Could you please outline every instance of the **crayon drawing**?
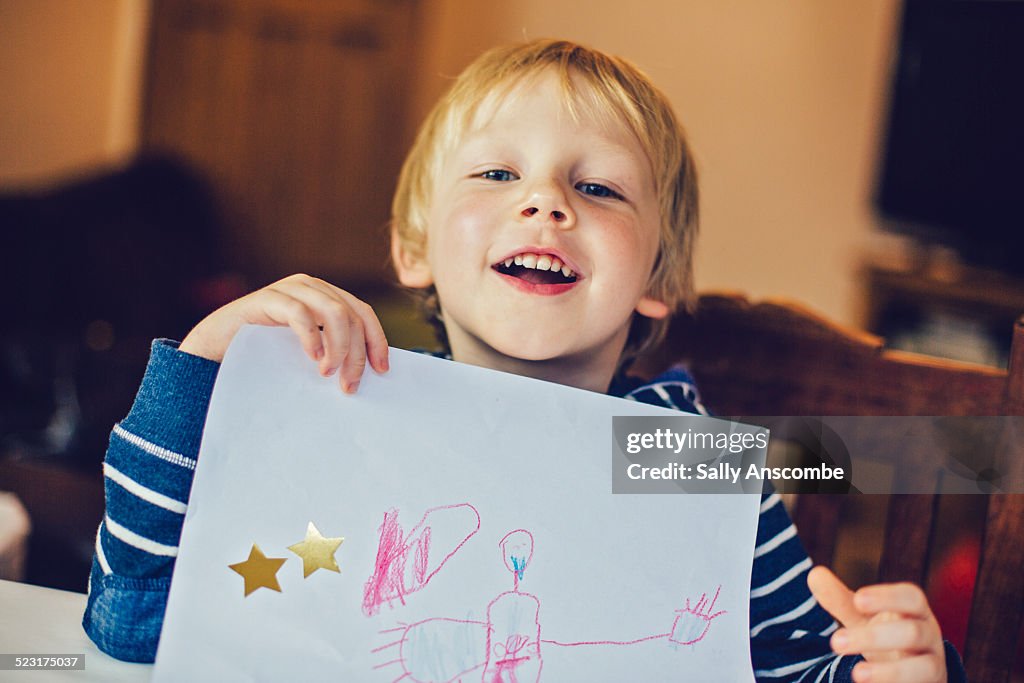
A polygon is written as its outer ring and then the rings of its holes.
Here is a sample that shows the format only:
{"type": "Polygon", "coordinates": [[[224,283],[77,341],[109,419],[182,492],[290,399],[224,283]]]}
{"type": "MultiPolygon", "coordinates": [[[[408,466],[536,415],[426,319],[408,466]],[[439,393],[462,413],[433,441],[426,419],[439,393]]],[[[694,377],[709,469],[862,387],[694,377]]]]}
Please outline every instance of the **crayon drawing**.
{"type": "MultiPolygon", "coordinates": [[[[440,617],[430,618],[380,631],[391,641],[370,651],[388,660],[372,666],[374,670],[393,671],[392,683],[465,683],[472,680],[487,683],[536,683],[541,680],[545,656],[566,656],[574,650],[583,657],[593,652],[593,648],[623,648],[663,640],[668,647],[694,646],[706,637],[714,620],[724,614],[725,610],[713,611],[723,587],[717,586],[711,599],[703,592],[693,605],[686,597],[684,608],[676,610],[671,628],[666,632],[625,640],[565,641],[541,638],[541,600],[536,596],[522,590],[521,586],[534,554],[534,535],[526,529],[517,529],[507,533],[498,543],[504,565],[511,575],[512,589],[499,594],[486,605],[486,621],[440,617]]],[[[430,528],[424,522],[436,511],[470,509],[476,514],[476,527],[442,561],[416,590],[420,589],[479,530],[480,518],[475,506],[464,504],[432,508],[401,544],[401,529],[397,525],[397,510],[388,511],[381,528],[377,558],[417,558],[417,551],[430,528]]],[[[367,584],[367,590],[384,584],[379,574],[402,576],[400,561],[379,563],[367,584]]],[[[413,576],[425,576],[425,570],[416,569],[413,576]]],[[[392,580],[387,584],[392,587],[398,583],[392,580]]],[[[403,585],[404,594],[412,592],[403,585]]]]}

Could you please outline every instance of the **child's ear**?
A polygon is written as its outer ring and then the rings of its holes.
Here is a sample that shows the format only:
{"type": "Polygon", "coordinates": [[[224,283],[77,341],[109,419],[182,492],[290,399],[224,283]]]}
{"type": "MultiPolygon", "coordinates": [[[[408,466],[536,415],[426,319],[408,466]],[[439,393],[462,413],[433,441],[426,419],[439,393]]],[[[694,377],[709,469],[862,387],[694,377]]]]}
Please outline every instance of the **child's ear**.
{"type": "Polygon", "coordinates": [[[669,311],[668,305],[661,301],[646,296],[641,298],[637,304],[635,309],[637,313],[643,316],[654,319],[663,319],[668,315],[669,311]]]}
{"type": "Polygon", "coordinates": [[[415,288],[424,288],[433,284],[432,274],[425,257],[414,255],[405,245],[398,235],[396,229],[391,230],[391,255],[400,283],[406,287],[415,288]]]}

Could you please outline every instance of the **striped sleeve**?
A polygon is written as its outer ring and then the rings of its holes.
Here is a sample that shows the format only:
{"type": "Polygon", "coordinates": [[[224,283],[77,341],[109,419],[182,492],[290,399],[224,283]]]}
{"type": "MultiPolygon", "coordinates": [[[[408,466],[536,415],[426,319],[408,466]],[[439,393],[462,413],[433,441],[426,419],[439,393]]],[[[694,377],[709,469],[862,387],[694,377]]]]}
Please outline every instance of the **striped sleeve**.
{"type": "Polygon", "coordinates": [[[153,347],[147,370],[129,415],[113,428],[103,468],[105,486],[106,510],[97,532],[89,595],[83,626],[99,647],[113,656],[132,661],[153,661],[188,499],[208,403],[219,364],[178,351],[172,342],[156,341],[153,347]]]}
{"type": "Polygon", "coordinates": [[[840,657],[831,652],[829,637],[838,627],[834,619],[819,605],[810,592],[806,579],[812,564],[802,546],[778,494],[768,490],[762,497],[752,570],[750,614],[751,655],[757,681],[812,681],[816,683],[850,681],[852,668],[861,658],[848,656],[840,657]]]}

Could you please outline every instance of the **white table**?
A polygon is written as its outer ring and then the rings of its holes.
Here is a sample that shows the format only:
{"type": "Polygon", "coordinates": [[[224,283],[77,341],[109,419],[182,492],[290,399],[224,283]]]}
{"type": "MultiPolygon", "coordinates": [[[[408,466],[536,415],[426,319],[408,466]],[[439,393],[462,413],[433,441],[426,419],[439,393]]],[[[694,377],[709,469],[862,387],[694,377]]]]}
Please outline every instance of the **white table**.
{"type": "Polygon", "coordinates": [[[43,681],[74,681],[80,683],[88,681],[150,681],[153,665],[122,662],[99,651],[86,635],[81,625],[86,602],[86,595],[0,580],[0,653],[49,654],[85,654],[85,669],[58,671],[0,670],[0,681],[32,682],[43,681]]]}

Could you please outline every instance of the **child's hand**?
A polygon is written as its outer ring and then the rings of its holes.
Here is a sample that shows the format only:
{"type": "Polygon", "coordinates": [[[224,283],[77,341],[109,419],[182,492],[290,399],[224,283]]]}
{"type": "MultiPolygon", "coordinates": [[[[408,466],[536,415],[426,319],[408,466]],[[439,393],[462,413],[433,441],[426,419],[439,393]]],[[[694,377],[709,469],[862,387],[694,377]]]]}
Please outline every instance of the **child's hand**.
{"type": "Polygon", "coordinates": [[[372,308],[352,295],[322,280],[305,275],[292,275],[223,306],[202,320],[186,337],[179,350],[220,362],[230,342],[242,325],[290,326],[299,338],[307,355],[319,364],[320,374],[327,376],[340,369],[339,377],[342,389],[348,393],[355,393],[367,361],[378,373],[388,370],[388,347],[384,332],[372,308]]]}
{"type": "Polygon", "coordinates": [[[921,589],[912,583],[881,584],[864,587],[854,593],[827,568],[819,566],[811,570],[807,578],[808,586],[820,604],[843,625],[831,638],[832,649],[838,654],[862,654],[867,661],[858,663],[853,670],[853,679],[859,683],[906,682],[947,683],[945,652],[939,626],[921,589]]]}

